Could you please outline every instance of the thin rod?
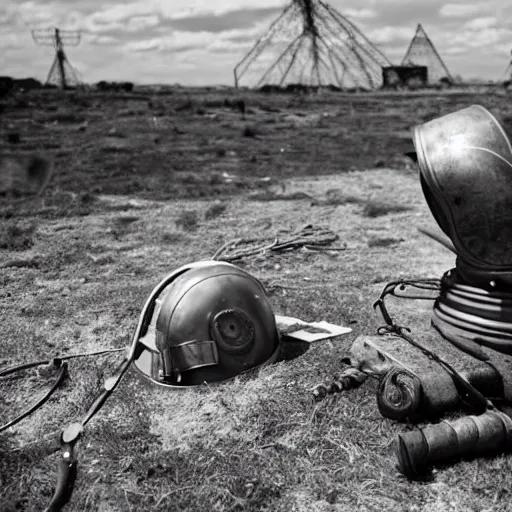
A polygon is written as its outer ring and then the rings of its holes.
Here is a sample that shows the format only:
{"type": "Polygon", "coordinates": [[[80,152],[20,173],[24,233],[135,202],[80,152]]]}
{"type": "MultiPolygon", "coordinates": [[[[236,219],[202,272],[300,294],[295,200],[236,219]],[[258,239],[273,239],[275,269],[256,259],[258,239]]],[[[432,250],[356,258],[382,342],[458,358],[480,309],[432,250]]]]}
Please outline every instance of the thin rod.
{"type": "Polygon", "coordinates": [[[295,38],[281,54],[278,58],[267,70],[259,81],[257,87],[260,87],[267,77],[279,64],[290,50],[303,36],[302,34],[295,38]]]}
{"type": "Polygon", "coordinates": [[[246,70],[248,66],[241,72],[238,71],[245,63],[249,63],[259,56],[267,44],[269,39],[278,23],[283,20],[288,13],[294,5],[292,2],[291,4],[287,6],[278,18],[272,23],[267,31],[263,36],[259,38],[255,44],[239,63],[235,66],[234,71],[236,79],[236,83],[238,83],[240,78],[242,77],[246,70]]]}

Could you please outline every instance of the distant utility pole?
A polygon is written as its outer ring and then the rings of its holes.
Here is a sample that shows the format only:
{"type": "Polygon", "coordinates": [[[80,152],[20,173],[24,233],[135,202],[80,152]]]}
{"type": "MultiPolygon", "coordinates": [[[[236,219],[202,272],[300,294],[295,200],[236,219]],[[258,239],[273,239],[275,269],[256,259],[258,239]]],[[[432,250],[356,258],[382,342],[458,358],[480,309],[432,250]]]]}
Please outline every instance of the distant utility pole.
{"type": "Polygon", "coordinates": [[[500,80],[500,82],[503,82],[504,86],[507,87],[512,83],[512,50],[511,53],[510,60],[507,67],[500,80]]]}
{"type": "Polygon", "coordinates": [[[69,61],[64,51],[64,45],[69,46],[76,46],[80,43],[81,35],[81,31],[69,31],[54,28],[42,30],[32,30],[32,36],[37,45],[53,46],[55,50],[55,57],[47,78],[45,85],[55,85],[63,89],[73,88],[79,85],[79,80],[75,71],[69,61]]]}

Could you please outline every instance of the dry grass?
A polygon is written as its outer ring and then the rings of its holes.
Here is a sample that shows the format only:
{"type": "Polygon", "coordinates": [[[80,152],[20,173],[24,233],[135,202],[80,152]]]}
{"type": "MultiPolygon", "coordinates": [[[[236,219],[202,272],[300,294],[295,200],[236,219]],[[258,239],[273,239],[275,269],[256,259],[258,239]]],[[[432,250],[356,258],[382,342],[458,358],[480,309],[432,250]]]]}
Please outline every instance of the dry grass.
{"type": "Polygon", "coordinates": [[[228,204],[227,203],[219,202],[215,202],[209,206],[206,210],[204,214],[205,221],[206,220],[210,220],[218,217],[223,214],[226,210],[228,206],[228,204]]]}
{"type": "MultiPolygon", "coordinates": [[[[416,176],[405,168],[347,172],[353,165],[362,170],[403,151],[391,128],[402,131],[426,116],[478,102],[510,113],[510,103],[500,96],[345,96],[288,97],[244,94],[251,125],[266,125],[258,137],[243,137],[239,111],[224,102],[224,93],[180,91],[153,98],[161,114],[142,137],[140,127],[149,118],[136,112],[150,108],[147,96],[113,94],[103,104],[101,95],[87,97],[74,115],[89,119],[87,131],[72,130],[68,121],[38,130],[27,120],[30,112],[45,117],[56,97],[28,97],[26,110],[5,107],[6,117],[22,135],[20,144],[59,143],[54,181],[39,202],[16,209],[2,208],[1,226],[37,224],[37,234],[29,247],[21,234],[0,250],[0,300],[3,332],[0,364],[4,365],[66,353],[126,345],[148,293],[163,276],[183,263],[209,257],[227,240],[289,232],[305,224],[323,225],[337,233],[348,250],[336,253],[301,251],[250,259],[239,264],[265,282],[275,313],[352,325],[353,334],[296,351],[253,377],[178,393],[153,387],[131,372],[85,432],[78,449],[79,473],[69,511],[167,510],[256,511],[504,511],[509,509],[511,456],[465,462],[437,470],[429,481],[410,483],[396,471],[392,444],[395,433],[411,427],[383,419],[377,411],[374,382],[315,405],[309,389],[333,377],[356,334],[373,334],[382,321],[370,307],[386,282],[399,276],[436,277],[453,265],[453,256],[415,230],[432,222],[416,176]],[[114,124],[128,136],[132,150],[102,154],[94,137],[107,134],[114,124]],[[254,193],[280,194],[301,192],[318,200],[249,201],[254,193]],[[321,135],[318,149],[307,145],[312,130],[321,135]],[[305,125],[284,116],[300,112],[305,125]],[[385,195],[394,199],[383,206],[375,199],[385,195]],[[162,137],[159,145],[147,142],[154,134],[162,137]],[[271,185],[255,179],[266,175],[273,177],[271,185]],[[240,177],[227,183],[222,172],[240,177]],[[336,117],[322,116],[335,110],[336,117]]],[[[72,361],[67,385],[42,409],[0,437],[0,511],[36,511],[49,500],[56,476],[58,430],[81,416],[121,356],[72,361]]],[[[457,365],[469,364],[434,335],[428,325],[431,304],[406,301],[389,305],[399,321],[457,365]]],[[[51,384],[29,370],[23,379],[1,381],[1,417],[8,420],[42,394],[51,384]]],[[[412,363],[422,366],[421,356],[402,347],[412,363]]]]}
{"type": "Polygon", "coordinates": [[[0,224],[0,249],[12,251],[23,251],[31,248],[34,242],[33,238],[38,225],[34,222],[24,222],[11,219],[0,224]]]}
{"type": "Polygon", "coordinates": [[[198,228],[199,219],[197,211],[193,210],[188,210],[181,212],[175,222],[178,227],[186,231],[194,231],[198,228]]]}
{"type": "Polygon", "coordinates": [[[294,201],[303,199],[307,199],[312,200],[313,198],[308,194],[304,192],[300,191],[295,192],[287,194],[285,193],[279,193],[272,191],[267,192],[252,194],[249,198],[254,201],[259,201],[263,202],[268,201],[280,201],[278,200],[294,201]]]}

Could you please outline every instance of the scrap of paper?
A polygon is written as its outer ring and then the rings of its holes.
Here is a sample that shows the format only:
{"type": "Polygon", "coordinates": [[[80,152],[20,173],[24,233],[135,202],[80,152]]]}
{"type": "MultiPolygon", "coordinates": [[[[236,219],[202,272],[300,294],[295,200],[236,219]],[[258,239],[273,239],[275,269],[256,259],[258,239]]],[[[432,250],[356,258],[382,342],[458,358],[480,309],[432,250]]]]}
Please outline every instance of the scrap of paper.
{"type": "Polygon", "coordinates": [[[309,343],[350,333],[353,330],[350,328],[329,323],[325,321],[313,322],[308,323],[296,318],[285,316],[275,315],[278,330],[284,335],[299,340],[304,341],[309,343]]]}

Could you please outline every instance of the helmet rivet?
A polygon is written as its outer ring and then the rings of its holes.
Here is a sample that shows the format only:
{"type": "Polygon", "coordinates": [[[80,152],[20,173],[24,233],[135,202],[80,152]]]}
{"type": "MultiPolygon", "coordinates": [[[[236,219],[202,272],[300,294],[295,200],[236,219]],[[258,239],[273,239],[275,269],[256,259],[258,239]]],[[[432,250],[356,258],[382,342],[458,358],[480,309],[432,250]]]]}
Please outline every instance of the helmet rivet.
{"type": "Polygon", "coordinates": [[[492,288],[495,288],[496,286],[496,281],[492,280],[491,279],[490,283],[489,283],[492,288]]]}

